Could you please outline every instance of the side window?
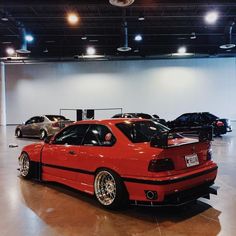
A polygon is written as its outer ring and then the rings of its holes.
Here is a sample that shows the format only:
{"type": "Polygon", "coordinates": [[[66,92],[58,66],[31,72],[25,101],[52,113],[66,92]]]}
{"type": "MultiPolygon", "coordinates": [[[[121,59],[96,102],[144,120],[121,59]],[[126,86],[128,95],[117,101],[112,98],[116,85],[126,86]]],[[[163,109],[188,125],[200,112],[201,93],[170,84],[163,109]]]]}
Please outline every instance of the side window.
{"type": "Polygon", "coordinates": [[[81,145],[82,142],[87,131],[89,127],[89,125],[76,125],[72,126],[69,126],[69,127],[65,129],[56,136],[53,143],[56,144],[66,145],[64,144],[72,145],[81,145]]]}
{"type": "Polygon", "coordinates": [[[44,117],[38,117],[38,123],[40,123],[44,122],[44,117]]]}
{"type": "Polygon", "coordinates": [[[107,127],[103,125],[91,125],[84,139],[83,144],[83,145],[94,146],[112,146],[114,145],[116,140],[114,136],[108,128],[109,127],[107,127]]]}
{"type": "Polygon", "coordinates": [[[28,125],[33,123],[34,119],[34,118],[35,117],[31,118],[25,122],[25,125],[28,125]]]}
{"type": "Polygon", "coordinates": [[[195,113],[191,115],[189,121],[194,124],[198,124],[200,121],[200,119],[199,114],[195,113]]]}
{"type": "Polygon", "coordinates": [[[34,117],[34,123],[40,123],[41,121],[41,117],[37,116],[39,117],[34,117]]]}
{"type": "Polygon", "coordinates": [[[189,115],[187,114],[183,114],[185,115],[182,115],[179,117],[177,119],[178,122],[187,122],[189,119],[189,115]]]}

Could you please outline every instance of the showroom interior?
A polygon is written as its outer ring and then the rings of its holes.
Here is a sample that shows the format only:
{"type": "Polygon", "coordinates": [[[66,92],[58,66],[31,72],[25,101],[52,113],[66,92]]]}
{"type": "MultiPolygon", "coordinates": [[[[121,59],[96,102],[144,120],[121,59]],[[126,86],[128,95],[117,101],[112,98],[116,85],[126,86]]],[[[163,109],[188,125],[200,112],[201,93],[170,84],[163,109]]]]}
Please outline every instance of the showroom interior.
{"type": "MultiPolygon", "coordinates": [[[[0,164],[1,209],[0,235],[56,235],[166,235],[235,235],[236,199],[236,134],[236,111],[233,104],[236,99],[236,2],[231,0],[183,0],[179,1],[167,0],[105,0],[101,1],[65,0],[52,1],[2,0],[0,4],[0,164]],[[83,158],[86,148],[90,148],[93,158],[100,158],[103,166],[109,151],[128,158],[129,162],[123,164],[127,174],[119,174],[119,161],[108,158],[109,166],[115,165],[118,171],[110,170],[101,166],[95,170],[90,170],[96,165],[85,156],[87,169],[56,165],[53,161],[43,162],[47,150],[62,163],[67,157],[63,154],[70,143],[59,143],[65,131],[79,124],[89,125],[77,150],[82,153],[77,162],[83,158]],[[175,181],[181,174],[184,184],[180,188],[186,190],[197,186],[195,178],[201,178],[198,169],[202,164],[206,168],[214,165],[216,176],[210,177],[210,169],[203,172],[209,175],[201,180],[208,183],[213,178],[207,194],[196,197],[183,204],[161,204],[162,188],[168,187],[163,183],[157,184],[158,181],[175,181]],[[184,156],[187,164],[183,170],[175,170],[183,162],[179,160],[159,175],[149,167],[153,162],[149,157],[146,176],[141,174],[145,157],[143,153],[162,151],[169,154],[164,158],[169,161],[174,156],[184,151],[191,146],[191,161],[198,161],[188,165],[189,154],[184,156]],[[151,123],[164,130],[167,135],[166,144],[156,142],[154,136],[140,144],[127,135],[120,126],[132,122],[151,123]],[[120,199],[127,200],[126,206],[119,209],[111,209],[103,203],[96,187],[100,176],[105,170],[111,174],[112,179],[106,186],[117,194],[112,201],[118,201],[118,194],[122,193],[120,199]],[[214,114],[214,120],[207,124],[194,122],[178,127],[177,120],[182,114],[214,114]],[[105,144],[100,143],[93,149],[92,144],[84,141],[92,126],[106,127],[109,131],[104,138],[105,144]],[[49,123],[38,129],[38,134],[32,133],[27,135],[22,127],[34,124],[29,119],[39,117],[49,123]],[[62,174],[70,172],[73,179],[67,182],[65,175],[59,182],[47,174],[54,168],[59,168],[62,174]],[[26,166],[20,159],[28,155],[30,170],[36,173],[31,180],[24,175],[26,166]],[[176,144],[168,144],[171,136],[175,143],[186,136],[186,143],[176,144]],[[78,187],[73,182],[77,175],[84,179],[78,187]],[[145,189],[142,193],[146,201],[139,197],[138,186],[144,187],[146,183],[145,189]],[[150,119],[139,118],[139,113],[150,114],[150,119]],[[129,155],[131,146],[134,153],[139,151],[139,156],[129,155]],[[126,114],[125,118],[111,118],[118,114],[126,114]],[[189,181],[183,174],[194,173],[189,181]],[[61,117],[65,117],[65,123],[61,122],[61,117]],[[149,199],[148,190],[152,195],[149,199]],[[58,146],[63,146],[60,152],[58,146]]],[[[75,153],[70,151],[72,162],[75,163],[75,153]]],[[[175,186],[174,192],[182,192],[175,186]]]]}

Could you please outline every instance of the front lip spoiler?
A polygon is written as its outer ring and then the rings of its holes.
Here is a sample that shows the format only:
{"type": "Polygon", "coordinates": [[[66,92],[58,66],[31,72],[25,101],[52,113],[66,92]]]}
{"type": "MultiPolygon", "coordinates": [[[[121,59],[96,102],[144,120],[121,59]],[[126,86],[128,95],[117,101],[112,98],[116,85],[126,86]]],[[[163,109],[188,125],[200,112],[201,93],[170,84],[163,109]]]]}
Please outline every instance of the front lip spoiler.
{"type": "Polygon", "coordinates": [[[212,168],[201,172],[186,176],[178,178],[175,178],[167,180],[149,180],[133,178],[123,178],[122,177],[123,181],[128,182],[144,184],[157,185],[164,185],[171,184],[187,180],[195,178],[203,175],[208,174],[217,170],[218,168],[218,166],[216,166],[212,168]]]}

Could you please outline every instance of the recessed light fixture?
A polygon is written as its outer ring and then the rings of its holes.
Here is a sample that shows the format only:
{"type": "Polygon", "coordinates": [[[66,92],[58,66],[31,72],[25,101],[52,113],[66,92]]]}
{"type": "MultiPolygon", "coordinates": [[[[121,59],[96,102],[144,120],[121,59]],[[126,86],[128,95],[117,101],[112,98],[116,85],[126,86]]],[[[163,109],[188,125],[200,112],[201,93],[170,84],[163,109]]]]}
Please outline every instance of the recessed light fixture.
{"type": "Polygon", "coordinates": [[[139,34],[137,34],[134,39],[136,41],[142,41],[142,36],[139,34]]]}
{"type": "Polygon", "coordinates": [[[186,47],[184,46],[180,47],[178,49],[178,54],[185,54],[187,51],[186,47]]]}
{"type": "Polygon", "coordinates": [[[5,22],[9,21],[10,20],[6,17],[2,17],[1,20],[5,22]]]}
{"type": "Polygon", "coordinates": [[[214,24],[217,20],[219,16],[218,14],[219,13],[215,11],[211,11],[206,14],[205,19],[206,23],[210,24],[214,24]]]}
{"type": "Polygon", "coordinates": [[[228,44],[220,45],[220,48],[223,49],[231,49],[235,47],[236,47],[236,45],[231,43],[228,44]]]}
{"type": "Polygon", "coordinates": [[[15,54],[15,49],[11,47],[8,47],[6,50],[7,55],[12,56],[15,54]]]}
{"type": "Polygon", "coordinates": [[[115,6],[122,7],[126,7],[130,5],[135,1],[133,0],[109,0],[110,4],[114,5],[115,6]]]}
{"type": "Polygon", "coordinates": [[[78,23],[79,19],[78,15],[74,13],[69,13],[67,17],[68,22],[72,25],[74,25],[78,23]]]}
{"type": "Polygon", "coordinates": [[[89,42],[98,42],[100,40],[96,39],[90,39],[89,42]]]}
{"type": "Polygon", "coordinates": [[[191,40],[195,40],[197,37],[196,38],[196,33],[194,32],[192,32],[190,38],[191,40]]]}
{"type": "Polygon", "coordinates": [[[95,55],[96,51],[95,48],[90,46],[91,47],[87,47],[86,51],[87,55],[95,55]]]}
{"type": "Polygon", "coordinates": [[[25,36],[25,40],[30,43],[34,41],[34,37],[32,35],[28,34],[26,35],[25,36]]]}
{"type": "Polygon", "coordinates": [[[145,19],[144,15],[142,14],[140,14],[138,18],[139,21],[144,21],[145,19]]]}
{"type": "Polygon", "coordinates": [[[81,39],[82,40],[87,40],[87,37],[86,36],[82,36],[81,39]]]}

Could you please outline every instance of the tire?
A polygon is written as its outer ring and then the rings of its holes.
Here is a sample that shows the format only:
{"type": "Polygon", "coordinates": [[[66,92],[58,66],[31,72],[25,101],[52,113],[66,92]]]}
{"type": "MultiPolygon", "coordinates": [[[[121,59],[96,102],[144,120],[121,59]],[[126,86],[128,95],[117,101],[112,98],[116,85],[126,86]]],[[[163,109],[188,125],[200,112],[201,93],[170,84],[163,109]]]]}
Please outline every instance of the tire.
{"type": "Polygon", "coordinates": [[[120,177],[114,172],[110,170],[106,169],[100,169],[97,173],[95,177],[94,184],[94,190],[96,198],[101,205],[105,208],[113,210],[120,209],[127,206],[128,200],[128,194],[124,184],[120,177]]]}
{"type": "Polygon", "coordinates": [[[45,130],[41,130],[40,133],[40,139],[43,140],[47,137],[47,132],[45,130]]]}
{"type": "Polygon", "coordinates": [[[15,133],[17,138],[19,138],[24,137],[22,135],[22,131],[19,129],[17,129],[15,133]]]}
{"type": "Polygon", "coordinates": [[[19,159],[19,163],[20,169],[19,167],[20,174],[23,178],[28,179],[32,178],[32,165],[30,161],[30,159],[27,153],[23,152],[20,156],[19,159]]]}

